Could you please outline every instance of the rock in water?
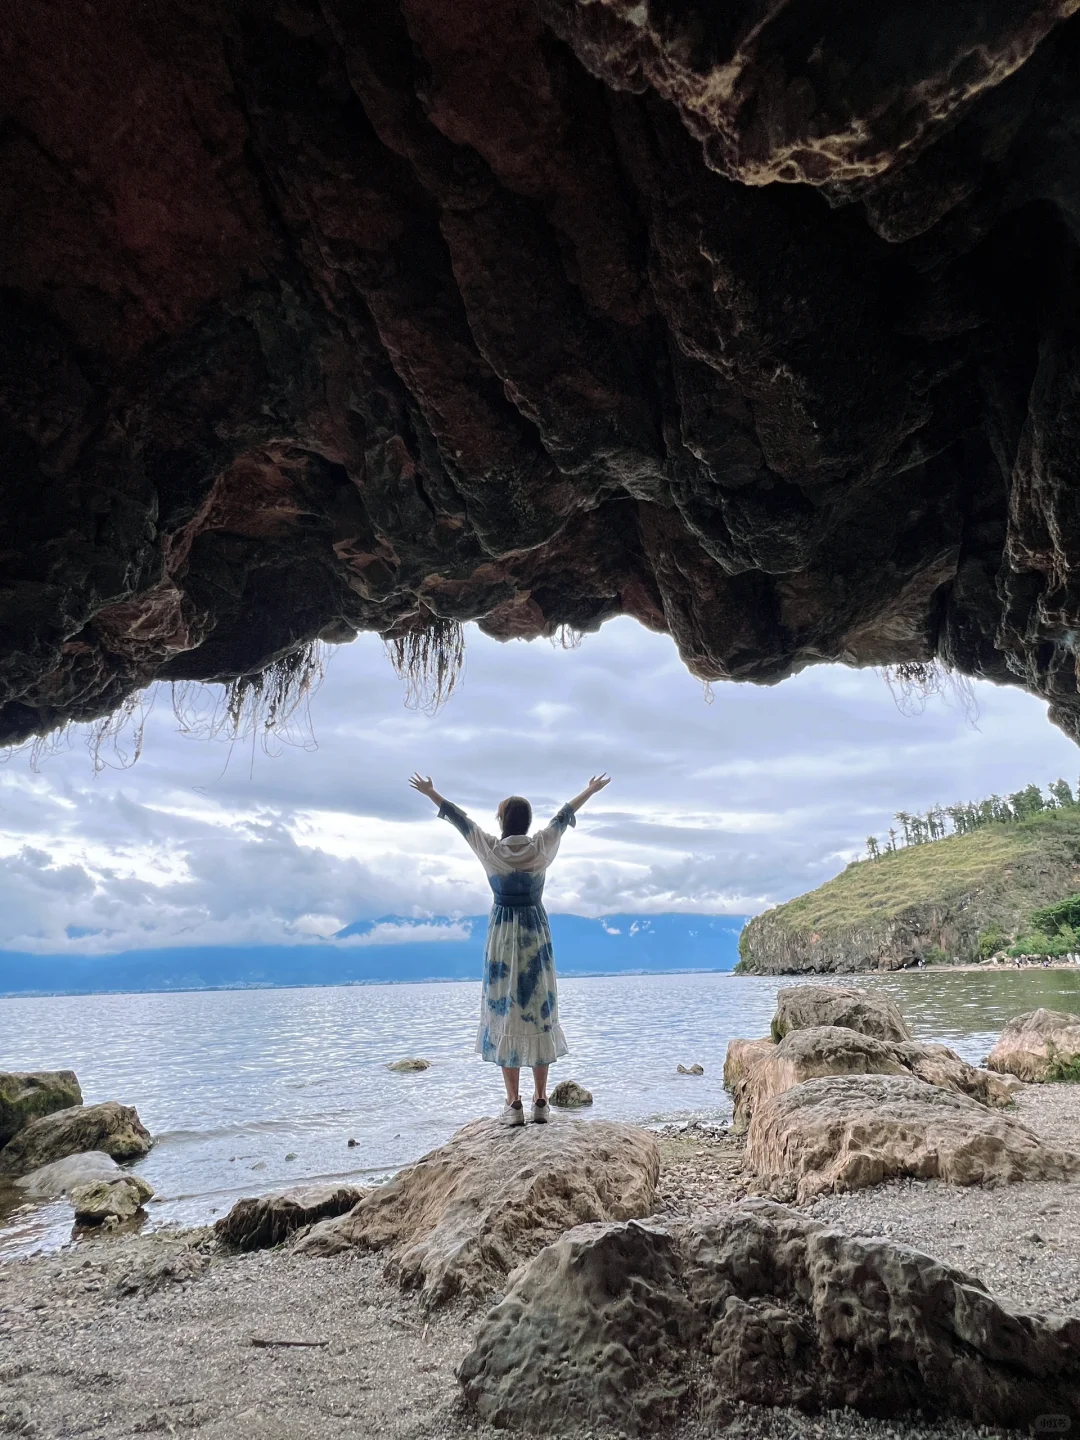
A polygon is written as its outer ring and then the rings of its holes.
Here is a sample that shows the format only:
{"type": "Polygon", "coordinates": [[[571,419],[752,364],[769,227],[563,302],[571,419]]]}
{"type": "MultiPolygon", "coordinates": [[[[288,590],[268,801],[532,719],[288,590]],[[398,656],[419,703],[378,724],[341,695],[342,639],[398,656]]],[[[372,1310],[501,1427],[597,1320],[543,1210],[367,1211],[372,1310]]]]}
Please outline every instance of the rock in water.
{"type": "Polygon", "coordinates": [[[677,1066],[677,1073],[690,1076],[700,1076],[704,1074],[704,1067],[696,1063],[688,1067],[680,1063],[677,1066]]]}
{"type": "Polygon", "coordinates": [[[404,1288],[419,1287],[425,1304],[434,1305],[458,1293],[474,1298],[489,1297],[511,1271],[563,1231],[584,1222],[636,1218],[652,1213],[659,1173],[659,1149],[654,1135],[634,1127],[608,1122],[558,1126],[532,1126],[509,1130],[490,1118],[467,1124],[444,1146],[425,1157],[376,1190],[342,1218],[319,1223],[297,1243],[297,1252],[324,1256],[354,1246],[391,1250],[389,1270],[404,1288]]]}
{"type": "Polygon", "coordinates": [[[369,1187],[358,1187],[341,1184],[326,1184],[300,1187],[255,1198],[244,1198],[237,1201],[227,1215],[218,1220],[214,1227],[218,1240],[246,1251],[277,1245],[304,1227],[325,1219],[343,1215],[372,1191],[369,1187]]]}
{"type": "Polygon", "coordinates": [[[790,1031],[823,1026],[842,1026],[879,1039],[898,1041],[912,1040],[913,1036],[895,1003],[887,996],[851,987],[805,985],[785,988],[777,992],[777,1008],[771,1024],[772,1039],[780,1042],[790,1031]]]}
{"type": "Polygon", "coordinates": [[[75,1072],[69,1070],[51,1072],[0,1072],[0,1148],[7,1144],[16,1133],[32,1120],[69,1107],[81,1106],[83,1097],[75,1072]]]}
{"type": "Polygon", "coordinates": [[[744,1129],[756,1107],[765,1100],[808,1080],[833,1075],[912,1075],[926,1083],[971,1096],[982,1103],[1002,1107],[1012,1104],[1010,1088],[990,1072],[973,1067],[945,1046],[912,1041],[890,1043],[842,1026],[824,1026],[791,1030],[780,1043],[731,1041],[725,1068],[725,1082],[732,1094],[736,1129],[744,1129]]]}
{"type": "Polygon", "coordinates": [[[431,1062],[421,1058],[405,1058],[387,1065],[388,1070],[399,1073],[411,1073],[424,1071],[431,1067],[431,1062]]]}
{"type": "Polygon", "coordinates": [[[1041,1008],[1015,1017],[1009,1021],[988,1057],[987,1066],[991,1070],[1012,1074],[1025,1082],[1044,1082],[1063,1077],[1062,1072],[1071,1067],[1080,1068],[1080,1015],[1041,1008]]]}
{"type": "Polygon", "coordinates": [[[0,1153],[0,1174],[22,1175],[63,1157],[89,1151],[103,1151],[118,1161],[141,1157],[151,1149],[152,1137],[142,1124],[135,1109],[115,1102],[105,1102],[97,1105],[72,1107],[34,1120],[20,1130],[0,1153]]]}
{"type": "Polygon", "coordinates": [[[53,1198],[68,1194],[72,1188],[114,1178],[121,1174],[119,1165],[105,1152],[90,1151],[65,1157],[34,1170],[16,1180],[14,1184],[32,1198],[53,1198]]]}
{"type": "Polygon", "coordinates": [[[154,1194],[153,1187],[142,1177],[132,1174],[124,1174],[119,1176],[72,1187],[68,1195],[75,1209],[75,1221],[85,1225],[98,1225],[111,1218],[122,1220],[131,1219],[154,1194]]]}
{"type": "Polygon", "coordinates": [[[793,1181],[800,1204],[825,1191],[858,1189],[896,1178],[936,1179],[959,1185],[1028,1180],[1058,1180],[1080,1174],[1080,1155],[1057,1150],[1010,1116],[988,1108],[970,1098],[903,1075],[849,1075],[810,1080],[769,1098],[754,1110],[747,1132],[746,1160],[751,1170],[769,1183],[793,1181]]]}
{"type": "Polygon", "coordinates": [[[732,1401],[820,1410],[851,1406],[867,1415],[891,1417],[920,1408],[927,1415],[954,1415],[987,1425],[1026,1426],[1046,1413],[1080,1419],[1080,1320],[1013,1313],[997,1303],[976,1280],[925,1255],[881,1240],[853,1238],[778,1205],[752,1201],[686,1225],[666,1228],[638,1223],[584,1226],[558,1239],[518,1272],[505,1298],[489,1312],[458,1372],[466,1401],[488,1423],[534,1431],[539,1416],[548,1430],[593,1426],[647,1433],[685,1414],[700,1416],[708,1433],[727,1423],[732,1401]]]}
{"type": "Polygon", "coordinates": [[[579,1108],[593,1105],[593,1094],[571,1078],[556,1085],[550,1095],[550,1103],[556,1107],[565,1108],[579,1108]]]}

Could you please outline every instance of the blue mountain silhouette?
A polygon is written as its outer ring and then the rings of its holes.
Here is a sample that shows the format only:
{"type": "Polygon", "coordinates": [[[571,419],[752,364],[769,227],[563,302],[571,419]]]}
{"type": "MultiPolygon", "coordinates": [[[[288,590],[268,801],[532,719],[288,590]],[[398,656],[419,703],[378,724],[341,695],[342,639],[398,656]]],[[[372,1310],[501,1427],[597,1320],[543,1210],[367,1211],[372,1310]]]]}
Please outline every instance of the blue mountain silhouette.
{"type": "MultiPolygon", "coordinates": [[[[487,916],[420,920],[385,916],[348,925],[331,939],[289,946],[216,946],[137,950],[101,955],[45,955],[0,950],[0,995],[146,991],[478,979],[487,916]]],[[[563,913],[550,915],[558,973],[565,975],[731,970],[738,959],[737,940],[746,917],[671,913],[655,915],[612,915],[596,919],[563,913]]]]}

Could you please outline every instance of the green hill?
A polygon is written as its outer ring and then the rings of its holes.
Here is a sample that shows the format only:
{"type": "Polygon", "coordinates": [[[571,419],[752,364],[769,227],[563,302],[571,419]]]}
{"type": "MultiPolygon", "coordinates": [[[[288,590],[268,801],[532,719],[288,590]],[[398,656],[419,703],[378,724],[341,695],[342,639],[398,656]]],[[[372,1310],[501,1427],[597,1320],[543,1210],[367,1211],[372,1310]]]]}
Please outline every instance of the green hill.
{"type": "Polygon", "coordinates": [[[973,831],[883,854],[879,859],[856,862],[821,887],[755,917],[742,931],[740,973],[852,972],[902,968],[921,961],[971,961],[996,942],[1007,944],[1032,930],[1032,912],[1080,891],[1080,805],[1044,812],[1021,821],[988,825],[973,831]]]}

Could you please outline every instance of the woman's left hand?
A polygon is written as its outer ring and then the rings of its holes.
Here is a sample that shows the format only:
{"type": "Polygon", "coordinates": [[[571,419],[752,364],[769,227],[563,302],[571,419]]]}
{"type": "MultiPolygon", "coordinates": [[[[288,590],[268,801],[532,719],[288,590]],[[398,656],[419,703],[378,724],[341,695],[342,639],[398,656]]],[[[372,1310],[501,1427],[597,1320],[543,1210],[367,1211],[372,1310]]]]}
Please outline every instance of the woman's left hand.
{"type": "Polygon", "coordinates": [[[431,777],[423,777],[416,771],[410,778],[409,782],[410,786],[420,793],[433,800],[436,794],[431,777]]]}

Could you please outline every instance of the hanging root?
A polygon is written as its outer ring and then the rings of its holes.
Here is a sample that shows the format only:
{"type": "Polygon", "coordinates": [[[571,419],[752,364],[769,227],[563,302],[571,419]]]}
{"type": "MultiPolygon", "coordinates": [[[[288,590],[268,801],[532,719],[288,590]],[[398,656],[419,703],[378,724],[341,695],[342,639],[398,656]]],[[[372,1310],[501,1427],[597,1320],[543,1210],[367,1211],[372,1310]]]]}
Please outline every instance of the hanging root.
{"type": "Polygon", "coordinates": [[[318,642],[310,642],[271,663],[265,670],[228,681],[218,695],[199,682],[173,685],[173,709],[182,732],[203,739],[225,738],[231,742],[260,735],[265,749],[269,749],[273,740],[307,746],[313,743],[307,708],[325,673],[325,647],[318,642]],[[303,712],[307,724],[297,722],[298,713],[303,712]]]}
{"type": "Polygon", "coordinates": [[[556,626],[550,637],[552,647],[566,651],[580,649],[584,632],[569,624],[561,624],[556,626]]]}
{"type": "Polygon", "coordinates": [[[420,616],[411,628],[403,634],[385,640],[388,655],[396,673],[405,685],[405,703],[407,708],[433,715],[448,701],[460,682],[464,672],[465,652],[464,632],[461,623],[428,612],[420,616]]]}
{"type": "Polygon", "coordinates": [[[913,661],[882,667],[879,672],[887,685],[900,712],[911,717],[923,713],[929,700],[935,697],[955,700],[970,726],[975,727],[979,714],[978,704],[970,680],[965,676],[958,674],[936,658],[928,661],[913,661]]]}

